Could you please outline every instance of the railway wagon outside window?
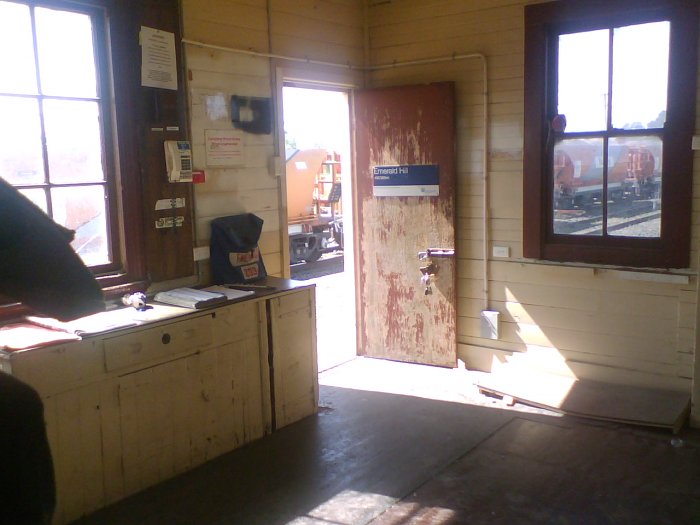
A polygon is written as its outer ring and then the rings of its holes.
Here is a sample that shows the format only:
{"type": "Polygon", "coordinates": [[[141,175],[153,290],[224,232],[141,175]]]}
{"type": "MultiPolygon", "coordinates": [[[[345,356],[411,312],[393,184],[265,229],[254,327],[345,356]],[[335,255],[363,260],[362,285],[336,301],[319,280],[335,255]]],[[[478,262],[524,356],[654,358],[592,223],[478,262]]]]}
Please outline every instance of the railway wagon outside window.
{"type": "Polygon", "coordinates": [[[691,139],[694,128],[697,8],[687,1],[621,2],[557,2],[526,7],[525,178],[524,256],[540,259],[644,267],[688,267],[692,173],[691,139]]]}

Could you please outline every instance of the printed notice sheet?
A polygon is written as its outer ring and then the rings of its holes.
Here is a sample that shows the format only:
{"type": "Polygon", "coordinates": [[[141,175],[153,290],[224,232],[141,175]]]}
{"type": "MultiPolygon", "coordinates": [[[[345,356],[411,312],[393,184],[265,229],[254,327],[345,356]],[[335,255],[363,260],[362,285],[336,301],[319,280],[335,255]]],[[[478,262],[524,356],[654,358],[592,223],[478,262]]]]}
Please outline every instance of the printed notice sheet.
{"type": "Polygon", "coordinates": [[[244,164],[243,135],[242,131],[232,130],[205,130],[206,156],[206,162],[207,166],[239,166],[244,164]]]}
{"type": "Polygon", "coordinates": [[[176,55],[174,33],[142,26],[140,34],[140,40],[142,51],[142,66],[141,70],[142,86],[177,90],[177,72],[176,55]]]}

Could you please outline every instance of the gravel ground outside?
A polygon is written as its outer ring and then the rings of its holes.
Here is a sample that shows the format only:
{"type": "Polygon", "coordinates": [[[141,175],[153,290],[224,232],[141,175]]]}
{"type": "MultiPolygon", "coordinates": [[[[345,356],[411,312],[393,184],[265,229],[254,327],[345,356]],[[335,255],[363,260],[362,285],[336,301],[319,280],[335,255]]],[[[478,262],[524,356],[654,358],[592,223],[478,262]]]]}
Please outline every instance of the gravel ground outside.
{"type": "Polygon", "coordinates": [[[296,264],[291,266],[291,278],[295,280],[307,280],[343,272],[344,270],[344,258],[342,252],[333,252],[324,255],[317,261],[313,263],[306,263],[296,264]]]}

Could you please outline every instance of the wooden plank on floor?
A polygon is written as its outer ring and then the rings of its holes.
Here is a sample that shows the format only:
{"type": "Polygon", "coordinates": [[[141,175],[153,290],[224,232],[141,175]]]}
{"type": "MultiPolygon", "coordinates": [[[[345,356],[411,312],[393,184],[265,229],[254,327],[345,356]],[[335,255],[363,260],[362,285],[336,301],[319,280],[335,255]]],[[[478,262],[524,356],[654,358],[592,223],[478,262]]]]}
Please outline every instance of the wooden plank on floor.
{"type": "Polygon", "coordinates": [[[675,433],[681,428],[687,416],[690,400],[688,393],[634,386],[614,384],[584,379],[580,379],[527,370],[520,366],[513,369],[504,368],[491,374],[486,374],[478,380],[477,385],[481,391],[493,393],[502,396],[510,396],[524,403],[553,410],[564,414],[594,419],[672,429],[675,433]]]}

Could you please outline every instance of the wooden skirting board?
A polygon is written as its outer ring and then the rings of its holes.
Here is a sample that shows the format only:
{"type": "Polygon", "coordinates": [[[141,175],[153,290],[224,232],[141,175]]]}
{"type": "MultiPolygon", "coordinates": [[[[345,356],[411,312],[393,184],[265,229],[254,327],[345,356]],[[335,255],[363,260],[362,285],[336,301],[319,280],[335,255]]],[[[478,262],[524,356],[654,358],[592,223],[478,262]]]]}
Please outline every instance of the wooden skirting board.
{"type": "Polygon", "coordinates": [[[492,374],[485,374],[477,382],[480,391],[509,397],[527,404],[574,416],[639,425],[672,429],[674,433],[678,432],[686,420],[690,404],[690,397],[688,393],[625,385],[612,384],[592,380],[571,378],[537,371],[531,371],[523,367],[511,367],[505,366],[492,374]]]}

